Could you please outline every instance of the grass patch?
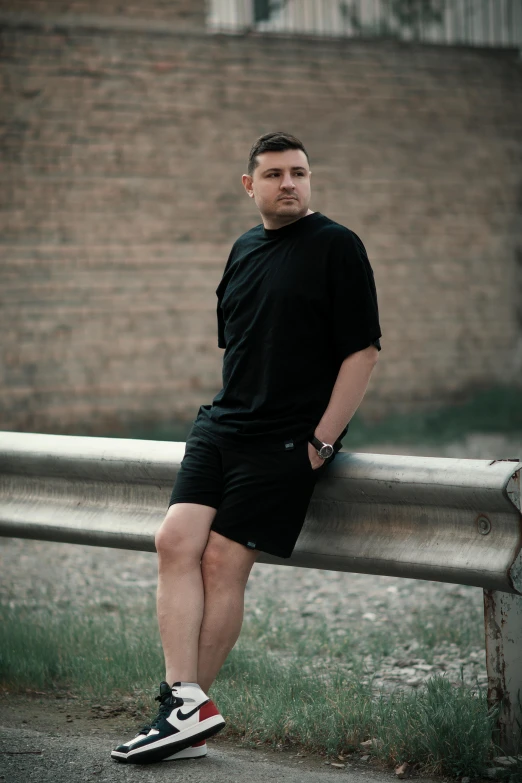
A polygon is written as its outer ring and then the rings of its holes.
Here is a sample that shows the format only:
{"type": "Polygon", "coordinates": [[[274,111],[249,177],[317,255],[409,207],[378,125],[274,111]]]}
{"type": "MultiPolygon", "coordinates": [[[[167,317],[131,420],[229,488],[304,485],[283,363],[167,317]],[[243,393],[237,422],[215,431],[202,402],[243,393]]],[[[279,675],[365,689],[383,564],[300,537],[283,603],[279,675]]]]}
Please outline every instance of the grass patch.
{"type": "Polygon", "coordinates": [[[484,646],[484,615],[482,605],[472,604],[461,599],[455,606],[446,610],[433,606],[429,606],[421,612],[414,612],[409,625],[409,633],[419,641],[419,655],[425,658],[428,663],[432,663],[434,653],[450,644],[454,644],[459,648],[461,655],[465,656],[471,649],[484,646]]]}
{"type": "Polygon", "coordinates": [[[415,760],[421,765],[423,773],[448,774],[457,777],[463,776],[476,777],[483,774],[490,754],[492,732],[495,716],[488,713],[486,692],[480,690],[472,694],[464,685],[454,685],[439,675],[430,680],[419,691],[394,697],[387,700],[381,700],[375,735],[382,744],[377,751],[380,757],[394,764],[406,760],[415,760]]]}
{"type": "Polygon", "coordinates": [[[373,697],[368,686],[338,670],[330,672],[327,682],[318,682],[317,677],[305,674],[297,664],[282,665],[266,653],[260,654],[242,648],[228,660],[212,692],[229,718],[229,731],[254,743],[268,743],[279,746],[293,744],[312,752],[325,752],[332,755],[345,754],[358,750],[362,740],[375,739],[370,754],[386,763],[394,765],[407,760],[416,763],[423,773],[477,776],[483,772],[490,754],[490,740],[494,717],[488,714],[485,693],[480,691],[472,693],[468,687],[451,685],[442,675],[436,676],[416,692],[406,694],[397,692],[387,696],[373,697]]]}
{"type": "Polygon", "coordinates": [[[522,434],[522,408],[520,404],[521,390],[509,387],[498,387],[482,391],[457,404],[437,408],[428,412],[390,415],[375,423],[365,421],[358,413],[354,416],[344,442],[346,448],[352,450],[358,446],[384,442],[438,444],[449,443],[463,438],[472,433],[502,433],[511,435],[522,434]]]}
{"type": "Polygon", "coordinates": [[[394,620],[393,609],[384,606],[382,621],[378,624],[368,622],[363,624],[344,619],[340,628],[332,628],[321,616],[303,617],[296,618],[281,610],[280,604],[274,601],[266,601],[261,612],[248,618],[243,627],[241,638],[243,642],[274,652],[289,651],[298,658],[309,659],[318,657],[335,661],[342,661],[361,672],[364,659],[369,655],[377,662],[386,656],[404,655],[403,644],[414,639],[419,645],[415,654],[431,663],[435,654],[446,648],[448,644],[455,644],[463,657],[473,648],[480,648],[484,646],[483,612],[482,602],[470,600],[476,596],[476,588],[469,588],[469,597],[451,597],[441,605],[429,605],[419,610],[413,610],[408,622],[394,620]]]}
{"type": "MultiPolygon", "coordinates": [[[[358,622],[357,634],[349,629],[338,635],[315,617],[291,618],[273,603],[258,615],[247,619],[238,645],[228,659],[212,692],[227,718],[227,732],[247,743],[297,747],[311,752],[336,755],[358,750],[360,741],[378,738],[370,754],[389,765],[408,760],[423,772],[475,777],[481,774],[491,753],[492,716],[488,714],[485,692],[463,685],[455,686],[440,674],[412,693],[377,694],[372,692],[371,677],[363,677],[368,654],[375,659],[390,652],[399,653],[405,638],[416,634],[425,651],[433,650],[452,639],[464,649],[482,641],[480,633],[481,620],[466,601],[465,613],[435,606],[412,618],[408,627],[389,625],[380,629],[358,622]],[[455,616],[463,618],[459,631],[455,616]]],[[[41,690],[68,689],[85,699],[113,699],[130,693],[145,717],[154,710],[152,698],[163,675],[163,659],[152,605],[130,619],[125,610],[108,614],[94,607],[77,614],[72,608],[52,611],[22,607],[16,609],[0,606],[0,677],[3,685],[12,689],[33,688],[41,690]]]]}
{"type": "Polygon", "coordinates": [[[5,686],[13,688],[31,687],[41,690],[70,689],[94,698],[108,698],[115,692],[132,692],[157,685],[164,665],[157,629],[152,622],[140,632],[138,628],[128,626],[125,612],[110,615],[85,612],[77,614],[70,610],[51,611],[33,610],[23,607],[14,609],[1,605],[0,610],[0,679],[5,686]]]}

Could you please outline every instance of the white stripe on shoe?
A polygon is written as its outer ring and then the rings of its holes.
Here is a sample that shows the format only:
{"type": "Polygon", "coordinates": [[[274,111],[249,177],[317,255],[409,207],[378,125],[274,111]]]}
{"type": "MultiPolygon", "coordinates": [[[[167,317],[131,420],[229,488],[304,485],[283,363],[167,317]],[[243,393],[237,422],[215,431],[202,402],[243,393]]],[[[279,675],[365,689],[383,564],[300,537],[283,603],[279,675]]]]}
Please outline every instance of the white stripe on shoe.
{"type": "Polygon", "coordinates": [[[208,751],[206,741],[201,742],[196,744],[183,750],[173,754],[162,760],[164,761],[199,758],[206,756],[208,751]]]}

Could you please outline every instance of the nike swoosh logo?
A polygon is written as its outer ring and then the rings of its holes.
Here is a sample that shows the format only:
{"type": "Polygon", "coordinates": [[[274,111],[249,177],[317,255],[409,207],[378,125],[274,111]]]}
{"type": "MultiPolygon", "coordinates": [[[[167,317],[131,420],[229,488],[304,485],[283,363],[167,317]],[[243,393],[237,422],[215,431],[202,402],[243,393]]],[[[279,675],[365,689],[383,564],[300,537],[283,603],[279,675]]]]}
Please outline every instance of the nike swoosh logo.
{"type": "Polygon", "coordinates": [[[185,720],[189,718],[193,715],[200,709],[202,705],[200,705],[195,708],[189,712],[185,714],[181,712],[181,709],[178,709],[177,714],[177,718],[180,720],[185,720]]]}

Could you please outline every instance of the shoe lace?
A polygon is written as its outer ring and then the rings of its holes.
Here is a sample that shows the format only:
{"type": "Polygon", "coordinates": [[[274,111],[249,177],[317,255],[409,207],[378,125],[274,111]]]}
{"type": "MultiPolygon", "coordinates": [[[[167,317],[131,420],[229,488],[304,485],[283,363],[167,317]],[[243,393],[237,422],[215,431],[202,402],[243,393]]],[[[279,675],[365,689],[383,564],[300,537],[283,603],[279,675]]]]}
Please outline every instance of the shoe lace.
{"type": "Polygon", "coordinates": [[[139,729],[136,735],[137,737],[141,734],[148,734],[151,729],[156,727],[161,721],[169,715],[173,708],[180,706],[184,703],[182,698],[178,697],[171,693],[172,694],[157,695],[154,700],[160,702],[158,713],[154,719],[151,722],[144,725],[139,729]]]}

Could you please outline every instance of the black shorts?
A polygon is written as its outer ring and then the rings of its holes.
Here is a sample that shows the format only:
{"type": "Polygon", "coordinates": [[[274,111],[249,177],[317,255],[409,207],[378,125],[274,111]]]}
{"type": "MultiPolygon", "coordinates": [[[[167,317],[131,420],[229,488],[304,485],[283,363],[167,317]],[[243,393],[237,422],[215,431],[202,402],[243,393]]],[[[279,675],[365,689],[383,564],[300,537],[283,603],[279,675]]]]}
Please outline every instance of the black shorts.
{"type": "Polygon", "coordinates": [[[194,426],[187,439],[185,452],[168,507],[176,503],[195,503],[210,506],[217,510],[211,529],[251,549],[256,549],[284,558],[290,557],[304,522],[307,510],[316,482],[323,472],[326,464],[334,459],[335,454],[317,469],[313,469],[309,460],[307,442],[295,444],[293,448],[267,452],[255,449],[239,450],[232,445],[225,447],[218,445],[206,438],[199,427],[194,426]]]}

